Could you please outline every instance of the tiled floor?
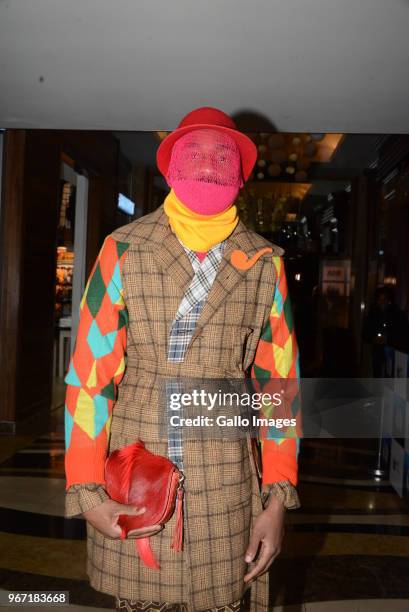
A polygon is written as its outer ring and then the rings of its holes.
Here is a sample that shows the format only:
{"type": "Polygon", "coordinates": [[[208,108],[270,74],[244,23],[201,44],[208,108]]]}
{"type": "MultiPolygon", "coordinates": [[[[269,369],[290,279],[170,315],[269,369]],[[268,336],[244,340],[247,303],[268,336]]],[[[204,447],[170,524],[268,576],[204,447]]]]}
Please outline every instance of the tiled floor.
{"type": "MultiPolygon", "coordinates": [[[[311,441],[303,441],[300,459],[300,495],[303,508],[287,513],[287,525],[283,551],[271,569],[271,587],[276,611],[289,612],[409,612],[409,506],[407,500],[399,498],[387,483],[377,484],[369,476],[374,454],[365,444],[348,445],[334,441],[311,441]]],[[[52,412],[47,431],[39,435],[20,435],[13,438],[1,437],[0,470],[0,590],[65,590],[70,592],[70,609],[93,611],[113,608],[113,598],[95,591],[88,585],[86,572],[85,522],[79,518],[64,519],[64,449],[62,408],[52,412]]]]}

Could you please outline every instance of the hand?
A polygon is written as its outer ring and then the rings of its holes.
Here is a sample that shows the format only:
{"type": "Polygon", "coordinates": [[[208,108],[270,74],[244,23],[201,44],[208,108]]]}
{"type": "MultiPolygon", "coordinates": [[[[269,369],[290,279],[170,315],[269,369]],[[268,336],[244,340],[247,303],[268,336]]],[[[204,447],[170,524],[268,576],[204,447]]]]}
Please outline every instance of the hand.
{"type": "MultiPolygon", "coordinates": [[[[110,499],[103,502],[97,506],[83,513],[82,516],[97,530],[107,537],[114,539],[119,539],[121,535],[121,528],[118,524],[119,515],[124,515],[137,516],[145,512],[145,507],[139,508],[134,506],[121,504],[110,499]]],[[[147,537],[153,535],[162,529],[163,525],[156,525],[130,531],[127,537],[147,537]]]]}
{"type": "Polygon", "coordinates": [[[285,508],[281,501],[272,495],[269,501],[267,508],[260,513],[255,522],[245,557],[245,562],[250,563],[255,559],[260,543],[261,546],[259,554],[254,566],[244,577],[244,581],[248,582],[267,571],[275,559],[281,553],[281,545],[284,534],[284,522],[285,508]]]}

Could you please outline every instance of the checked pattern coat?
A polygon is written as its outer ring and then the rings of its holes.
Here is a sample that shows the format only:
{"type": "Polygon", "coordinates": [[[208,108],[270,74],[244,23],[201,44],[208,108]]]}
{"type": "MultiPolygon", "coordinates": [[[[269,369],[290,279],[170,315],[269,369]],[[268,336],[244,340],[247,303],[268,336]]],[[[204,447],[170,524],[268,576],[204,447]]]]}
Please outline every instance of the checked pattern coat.
{"type": "MultiPolygon", "coordinates": [[[[113,232],[105,241],[89,279],[82,303],[77,341],[67,377],[66,416],[66,465],[67,487],[66,516],[72,516],[95,506],[108,497],[104,490],[104,463],[107,453],[140,439],[155,453],[167,455],[167,440],[159,436],[161,418],[159,392],[161,377],[243,378],[250,373],[255,380],[264,380],[270,376],[289,378],[298,376],[298,351],[292,322],[281,250],[239,223],[227,240],[217,274],[201,311],[182,363],[168,361],[169,332],[176,313],[194,274],[189,257],[172,231],[162,205],[154,212],[113,232]],[[273,253],[262,257],[248,270],[237,269],[230,261],[232,250],[243,250],[249,258],[266,245],[273,248],[273,253]]],[[[154,554],[162,562],[159,572],[146,568],[135,554],[134,541],[107,539],[87,522],[87,571],[91,585],[97,590],[123,598],[186,603],[189,610],[202,610],[228,604],[241,598],[245,588],[243,577],[248,569],[244,557],[252,524],[262,509],[260,485],[250,440],[190,439],[184,441],[185,507],[184,547],[181,553],[170,548],[175,516],[151,541],[154,554]]],[[[297,439],[279,436],[268,429],[262,439],[262,483],[286,480],[297,484],[297,439]]],[[[268,611],[268,576],[264,573],[251,586],[252,612],[268,611]]]]}

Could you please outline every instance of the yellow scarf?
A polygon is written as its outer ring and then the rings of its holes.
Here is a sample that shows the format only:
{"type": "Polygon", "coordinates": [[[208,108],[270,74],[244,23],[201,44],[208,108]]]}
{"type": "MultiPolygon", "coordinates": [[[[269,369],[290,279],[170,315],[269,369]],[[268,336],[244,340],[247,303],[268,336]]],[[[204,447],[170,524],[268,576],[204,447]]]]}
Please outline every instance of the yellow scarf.
{"type": "Polygon", "coordinates": [[[172,188],[164,201],[164,210],[168,217],[171,228],[177,236],[189,249],[200,252],[205,252],[228,237],[233,231],[239,221],[237,212],[237,208],[234,204],[227,209],[219,213],[212,215],[203,215],[192,211],[183,204],[177,197],[172,188]]]}

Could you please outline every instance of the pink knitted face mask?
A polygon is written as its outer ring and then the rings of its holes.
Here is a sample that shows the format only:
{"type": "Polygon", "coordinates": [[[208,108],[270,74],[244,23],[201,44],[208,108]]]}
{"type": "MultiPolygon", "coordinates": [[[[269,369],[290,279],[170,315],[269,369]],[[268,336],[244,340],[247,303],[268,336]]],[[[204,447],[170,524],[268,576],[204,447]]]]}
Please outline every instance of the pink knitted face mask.
{"type": "Polygon", "coordinates": [[[230,207],[236,198],[240,188],[243,184],[241,170],[241,161],[239,148],[233,138],[219,131],[210,129],[200,129],[189,132],[177,140],[173,148],[167,176],[167,181],[181,202],[194,212],[205,215],[211,215],[216,214],[230,207]]]}

